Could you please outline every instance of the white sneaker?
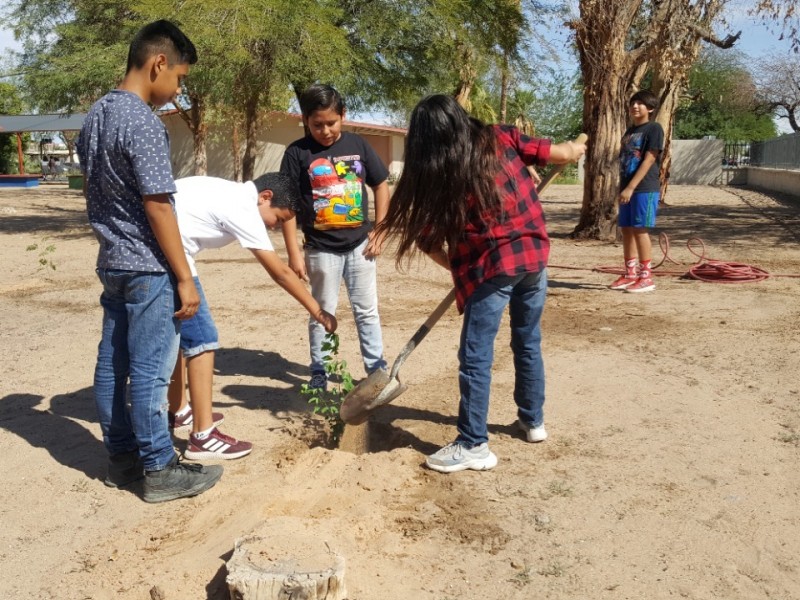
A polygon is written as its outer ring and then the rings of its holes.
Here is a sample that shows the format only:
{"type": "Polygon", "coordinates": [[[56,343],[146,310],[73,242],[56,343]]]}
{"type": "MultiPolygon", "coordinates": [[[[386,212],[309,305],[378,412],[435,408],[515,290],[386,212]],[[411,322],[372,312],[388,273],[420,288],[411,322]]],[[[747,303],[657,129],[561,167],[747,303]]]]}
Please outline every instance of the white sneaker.
{"type": "Polygon", "coordinates": [[[457,442],[453,442],[426,458],[427,467],[440,472],[447,473],[469,469],[476,470],[488,470],[494,468],[498,463],[496,455],[489,450],[487,443],[483,443],[473,448],[469,449],[457,442]]]}
{"type": "Polygon", "coordinates": [[[518,419],[517,423],[519,428],[526,436],[527,441],[533,443],[541,442],[547,439],[548,435],[543,424],[537,427],[530,425],[518,419]]]}

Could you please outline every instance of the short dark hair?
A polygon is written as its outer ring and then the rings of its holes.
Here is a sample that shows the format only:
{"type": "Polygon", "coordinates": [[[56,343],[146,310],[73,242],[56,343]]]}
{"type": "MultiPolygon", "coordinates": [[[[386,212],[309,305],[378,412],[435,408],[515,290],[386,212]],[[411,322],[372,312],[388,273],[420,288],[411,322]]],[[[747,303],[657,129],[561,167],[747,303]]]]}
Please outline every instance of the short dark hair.
{"type": "Polygon", "coordinates": [[[197,54],[195,46],[191,41],[176,25],[166,20],[159,20],[142,27],[136,34],[130,45],[126,72],[143,67],[149,58],[157,54],[166,54],[169,65],[182,64],[194,65],[197,61],[197,54]]]}
{"type": "Polygon", "coordinates": [[[646,106],[650,110],[656,111],[660,104],[658,97],[650,90],[640,90],[631,97],[629,101],[629,106],[633,104],[636,101],[640,102],[646,106]]]}
{"type": "Polygon", "coordinates": [[[272,191],[273,195],[271,202],[271,206],[275,208],[287,208],[295,212],[297,211],[300,203],[300,190],[297,182],[288,176],[278,172],[268,172],[253,180],[253,182],[259,194],[266,190],[272,191]]]}
{"type": "Polygon", "coordinates": [[[345,105],[341,95],[336,89],[329,85],[323,84],[314,84],[305,90],[299,98],[299,102],[302,114],[305,118],[309,118],[315,111],[320,110],[332,109],[340,116],[344,114],[345,109],[345,105]]]}

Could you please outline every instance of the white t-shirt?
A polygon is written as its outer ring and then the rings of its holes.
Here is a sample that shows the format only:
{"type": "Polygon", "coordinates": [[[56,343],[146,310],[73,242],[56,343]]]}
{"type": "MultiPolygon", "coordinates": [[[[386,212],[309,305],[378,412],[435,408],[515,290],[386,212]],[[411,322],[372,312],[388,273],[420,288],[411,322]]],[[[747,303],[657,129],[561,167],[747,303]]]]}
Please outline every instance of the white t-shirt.
{"type": "Polygon", "coordinates": [[[274,250],[257,206],[258,194],[252,181],[241,183],[213,177],[195,176],[175,180],[177,192],[174,196],[177,219],[186,256],[193,276],[197,276],[194,256],[205,248],[220,248],[238,240],[243,248],[258,250],[274,250]]]}

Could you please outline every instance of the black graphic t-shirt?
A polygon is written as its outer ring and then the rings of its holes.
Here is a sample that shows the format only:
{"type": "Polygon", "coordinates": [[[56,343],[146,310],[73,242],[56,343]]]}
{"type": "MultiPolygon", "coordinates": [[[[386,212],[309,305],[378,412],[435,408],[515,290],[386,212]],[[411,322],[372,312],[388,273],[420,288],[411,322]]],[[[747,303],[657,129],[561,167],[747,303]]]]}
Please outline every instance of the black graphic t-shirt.
{"type": "Polygon", "coordinates": [[[659,176],[661,159],[661,152],[664,146],[664,134],[661,125],[655,122],[649,122],[628,128],[622,138],[620,154],[620,189],[624,189],[628,184],[638,169],[647,151],[656,152],[656,160],[645,176],[636,187],[635,192],[658,192],[660,188],[659,176]]]}
{"type": "Polygon", "coordinates": [[[387,179],[388,171],[371,146],[361,136],[348,132],[342,132],[341,137],[329,147],[323,146],[308,136],[294,142],[287,148],[279,171],[298,181],[302,194],[303,202],[297,215],[298,223],[304,234],[306,246],[325,251],[344,253],[353,249],[363,242],[371,228],[369,220],[369,200],[366,186],[375,187],[387,179]]]}

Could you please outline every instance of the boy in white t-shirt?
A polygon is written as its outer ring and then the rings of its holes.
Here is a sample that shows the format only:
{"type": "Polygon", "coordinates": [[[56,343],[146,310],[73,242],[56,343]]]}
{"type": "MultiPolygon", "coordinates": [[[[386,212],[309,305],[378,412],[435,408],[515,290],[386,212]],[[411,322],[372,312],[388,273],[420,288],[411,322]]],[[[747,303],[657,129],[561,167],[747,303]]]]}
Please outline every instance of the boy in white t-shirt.
{"type": "Polygon", "coordinates": [[[214,352],[219,346],[217,331],[198,277],[194,259],[196,254],[205,248],[220,248],[236,241],[244,248],[249,249],[271,278],[302,304],[311,315],[329,332],[336,331],[337,318],[322,309],[301,280],[277,255],[268,237],[267,228],[272,228],[293,217],[299,200],[299,190],[293,180],[279,173],[267,173],[252,181],[241,183],[213,177],[195,176],[176,180],[175,208],[184,249],[201,301],[197,314],[181,323],[180,353],[169,388],[169,423],[173,430],[192,428],[185,454],[186,459],[232,459],[244,456],[251,452],[253,444],[224,435],[217,427],[223,420],[221,413],[212,413],[212,387],[214,364],[214,352]],[[191,405],[186,402],[185,392],[187,380],[191,405]]]}

